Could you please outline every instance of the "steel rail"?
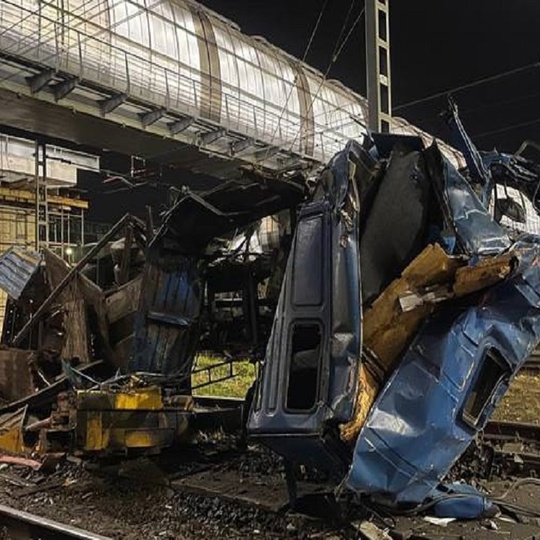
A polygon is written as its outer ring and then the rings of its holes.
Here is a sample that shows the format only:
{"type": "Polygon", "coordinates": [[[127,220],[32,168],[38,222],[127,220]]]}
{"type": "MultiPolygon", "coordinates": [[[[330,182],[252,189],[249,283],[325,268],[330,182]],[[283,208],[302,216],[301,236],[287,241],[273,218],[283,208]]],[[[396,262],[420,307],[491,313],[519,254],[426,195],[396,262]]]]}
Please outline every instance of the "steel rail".
{"type": "Polygon", "coordinates": [[[524,364],[522,370],[531,371],[540,371],[540,356],[536,355],[532,355],[524,364]]]}
{"type": "Polygon", "coordinates": [[[482,433],[484,440],[499,441],[519,441],[533,444],[540,445],[540,425],[526,423],[507,421],[489,421],[482,433]]]}
{"type": "Polygon", "coordinates": [[[40,516],[32,514],[3,505],[0,505],[0,528],[2,528],[13,538],[22,538],[46,540],[111,540],[110,538],[90,532],[40,516]]]}

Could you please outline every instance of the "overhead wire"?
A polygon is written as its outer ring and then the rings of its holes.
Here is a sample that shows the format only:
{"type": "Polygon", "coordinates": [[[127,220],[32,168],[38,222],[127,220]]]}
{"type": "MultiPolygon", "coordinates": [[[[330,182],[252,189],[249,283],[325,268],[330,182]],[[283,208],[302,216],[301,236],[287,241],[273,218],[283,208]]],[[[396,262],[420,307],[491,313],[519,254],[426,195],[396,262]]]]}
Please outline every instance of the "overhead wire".
{"type": "MultiPolygon", "coordinates": [[[[306,60],[323,17],[325,11],[328,5],[329,0],[325,0],[322,6],[315,24],[303,54],[302,61],[305,62],[306,60]]],[[[296,74],[291,85],[287,96],[276,124],[275,129],[270,140],[270,145],[272,144],[281,126],[281,123],[293,92],[298,82],[298,75],[296,74]]]]}
{"type": "MultiPolygon", "coordinates": [[[[478,112],[497,107],[521,102],[538,97],[540,96],[540,92],[536,92],[534,93],[508,99],[500,100],[473,107],[466,107],[464,108],[460,107],[459,111],[461,116],[478,112]]],[[[415,119],[416,123],[440,121],[441,117],[441,113],[427,117],[420,117],[415,119]]]]}
{"type": "MultiPolygon", "coordinates": [[[[348,14],[344,22],[339,36],[336,42],[329,65],[325,71],[315,94],[311,101],[310,106],[306,114],[306,116],[310,114],[323,86],[326,81],[331,69],[339,57],[349,39],[357,25],[359,23],[365,12],[365,4],[361,11],[353,23],[344,39],[343,37],[345,34],[347,24],[352,10],[350,9],[348,14]]],[[[289,148],[289,151],[291,151],[303,131],[301,126],[296,135],[289,148]]]]}
{"type": "Polygon", "coordinates": [[[476,139],[484,138],[491,135],[502,133],[525,127],[526,127],[540,123],[540,118],[536,118],[536,119],[520,123],[515,124],[502,128],[484,132],[471,136],[476,139]]]}
{"type": "Polygon", "coordinates": [[[325,0],[324,4],[323,4],[318,17],[311,34],[307,45],[303,54],[302,61],[305,62],[319,28],[321,22],[325,11],[328,5],[329,0],[325,0]]]}
{"type": "Polygon", "coordinates": [[[419,104],[431,101],[438,98],[446,96],[449,94],[454,94],[461,91],[479,86],[486,83],[491,82],[535,68],[540,67],[540,60],[532,63],[497,74],[485,77],[453,88],[438,92],[434,94],[405,103],[393,107],[393,111],[396,111],[411,107],[419,104]]]}

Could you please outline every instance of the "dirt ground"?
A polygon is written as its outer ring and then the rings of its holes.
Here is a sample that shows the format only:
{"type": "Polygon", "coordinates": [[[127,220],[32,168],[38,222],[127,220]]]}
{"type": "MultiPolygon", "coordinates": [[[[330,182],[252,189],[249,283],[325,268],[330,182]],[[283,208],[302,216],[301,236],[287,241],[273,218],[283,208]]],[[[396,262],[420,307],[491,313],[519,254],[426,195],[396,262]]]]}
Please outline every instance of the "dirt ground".
{"type": "MultiPolygon", "coordinates": [[[[281,462],[262,448],[251,447],[246,454],[225,450],[223,462],[215,457],[220,455],[219,448],[206,454],[206,462],[198,456],[195,463],[188,454],[172,457],[172,462],[158,462],[143,458],[119,465],[88,469],[80,464],[66,462],[49,477],[11,465],[0,469],[0,503],[78,527],[110,538],[131,540],[216,539],[275,539],[290,538],[326,540],[357,539],[359,525],[366,516],[359,507],[352,507],[347,516],[339,517],[331,506],[310,506],[318,513],[319,519],[288,511],[284,477],[281,462]],[[234,502],[212,495],[212,489],[241,499],[245,502],[234,502]],[[202,485],[210,490],[202,494],[202,485]],[[177,460],[177,467],[171,466],[177,460]]],[[[524,518],[517,521],[507,517],[468,522],[454,522],[444,528],[427,523],[420,517],[395,519],[388,516],[377,520],[379,526],[391,525],[406,538],[445,539],[486,540],[497,537],[519,540],[532,540],[535,534],[540,534],[540,522],[535,518],[524,518]]],[[[481,487],[498,495],[516,486],[507,500],[538,509],[540,485],[515,486],[512,480],[501,482],[485,482],[481,487]]]]}
{"type": "MultiPolygon", "coordinates": [[[[66,523],[115,539],[137,540],[210,539],[275,539],[290,538],[333,540],[358,538],[358,525],[365,518],[360,509],[354,507],[344,522],[330,518],[330,508],[318,508],[319,519],[288,511],[284,474],[280,460],[265,450],[252,446],[246,455],[239,452],[227,438],[220,446],[210,442],[202,453],[183,450],[172,452],[166,459],[158,461],[143,458],[110,466],[89,467],[69,461],[61,465],[56,472],[48,476],[15,466],[0,465],[0,503],[66,523]]],[[[519,523],[507,518],[468,522],[454,522],[444,528],[417,518],[392,518],[377,522],[381,526],[390,523],[407,538],[481,540],[500,538],[520,540],[540,539],[540,523],[537,518],[522,518],[519,523]]],[[[540,375],[525,373],[518,376],[496,413],[496,418],[515,421],[540,423],[540,375]]],[[[511,500],[534,509],[540,509],[540,485],[525,485],[511,493],[511,500]]],[[[501,494],[512,486],[512,478],[503,482],[483,482],[483,489],[501,494]]]]}
{"type": "Polygon", "coordinates": [[[495,412],[493,419],[538,424],[540,424],[540,373],[523,372],[516,377],[502,401],[495,412]]]}

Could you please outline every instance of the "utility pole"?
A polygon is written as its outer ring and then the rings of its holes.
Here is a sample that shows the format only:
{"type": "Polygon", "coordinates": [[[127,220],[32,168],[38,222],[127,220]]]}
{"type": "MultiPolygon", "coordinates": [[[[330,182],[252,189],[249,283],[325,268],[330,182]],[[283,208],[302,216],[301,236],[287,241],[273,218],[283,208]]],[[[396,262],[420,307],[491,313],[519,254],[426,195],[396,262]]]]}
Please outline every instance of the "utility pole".
{"type": "Polygon", "coordinates": [[[35,250],[38,251],[43,247],[48,247],[49,243],[49,223],[48,200],[47,177],[47,164],[46,145],[40,141],[36,141],[35,148],[35,250]]]}
{"type": "Polygon", "coordinates": [[[369,111],[369,128],[376,132],[389,132],[391,127],[392,98],[391,93],[390,42],[389,13],[389,0],[365,0],[366,45],[367,83],[369,111]]]}

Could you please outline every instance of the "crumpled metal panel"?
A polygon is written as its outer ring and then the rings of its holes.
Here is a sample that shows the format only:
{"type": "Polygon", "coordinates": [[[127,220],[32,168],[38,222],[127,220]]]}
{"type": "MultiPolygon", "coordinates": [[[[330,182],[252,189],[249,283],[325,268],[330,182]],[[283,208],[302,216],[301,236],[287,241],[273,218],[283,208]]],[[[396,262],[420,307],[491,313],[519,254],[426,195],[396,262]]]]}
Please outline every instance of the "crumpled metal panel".
{"type": "Polygon", "coordinates": [[[202,298],[202,285],[197,266],[197,262],[190,258],[179,257],[175,260],[148,262],[144,271],[139,309],[136,316],[133,350],[128,367],[128,372],[146,372],[167,375],[189,375],[199,335],[198,328],[198,318],[200,314],[202,298]]]}
{"type": "Polygon", "coordinates": [[[452,465],[467,447],[478,430],[482,429],[514,376],[540,339],[540,238],[530,237],[512,247],[520,257],[519,267],[511,278],[488,290],[479,302],[464,311],[457,308],[443,310],[425,325],[403,356],[402,361],[382,390],[358,438],[347,484],[353,491],[386,495],[393,502],[421,503],[432,494],[452,465]],[[508,366],[508,376],[500,381],[474,427],[465,421],[463,414],[464,405],[486,358],[484,353],[492,348],[499,352],[508,366]]]}
{"type": "Polygon", "coordinates": [[[6,292],[13,299],[18,300],[30,280],[39,267],[41,260],[41,255],[33,251],[14,246],[0,256],[0,288],[6,292]]]}
{"type": "Polygon", "coordinates": [[[491,171],[484,161],[480,153],[470,138],[465,129],[458,114],[458,109],[456,104],[452,98],[449,98],[448,109],[446,116],[448,125],[450,129],[454,145],[461,151],[466,161],[469,173],[474,181],[479,183],[482,187],[481,199],[484,206],[488,205],[492,188],[492,180],[491,171]]]}
{"type": "Polygon", "coordinates": [[[434,144],[424,152],[428,169],[432,178],[442,193],[443,202],[449,215],[461,248],[469,255],[495,255],[510,247],[511,241],[505,230],[494,221],[471,186],[434,144]]]}
{"type": "Polygon", "coordinates": [[[474,264],[477,256],[498,254],[510,248],[518,254],[519,266],[507,280],[487,290],[480,299],[466,309],[448,305],[427,321],[403,354],[400,363],[386,383],[373,406],[356,442],[352,464],[346,481],[349,488],[357,492],[375,494],[387,498],[389,503],[421,503],[434,493],[447,472],[487,421],[495,406],[507,389],[511,379],[540,340],[540,238],[531,236],[511,247],[511,242],[504,229],[495,222],[469,184],[434,145],[424,153],[428,170],[441,199],[446,216],[454,230],[458,249],[472,256],[470,264],[474,264]],[[476,424],[467,423],[463,410],[490,349],[497,351],[507,364],[507,374],[496,386],[476,424]]]}
{"type": "Polygon", "coordinates": [[[243,182],[232,181],[206,193],[198,195],[185,190],[163,219],[163,223],[149,246],[142,284],[142,293],[135,324],[135,332],[132,353],[128,367],[129,372],[141,371],[185,378],[187,385],[200,334],[199,319],[202,305],[204,286],[201,270],[205,264],[200,255],[212,239],[248,225],[261,218],[297,204],[304,196],[303,186],[297,177],[297,181],[282,185],[275,184],[265,185],[247,180],[243,182]]]}

